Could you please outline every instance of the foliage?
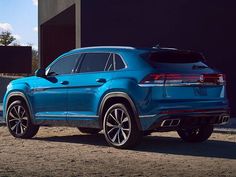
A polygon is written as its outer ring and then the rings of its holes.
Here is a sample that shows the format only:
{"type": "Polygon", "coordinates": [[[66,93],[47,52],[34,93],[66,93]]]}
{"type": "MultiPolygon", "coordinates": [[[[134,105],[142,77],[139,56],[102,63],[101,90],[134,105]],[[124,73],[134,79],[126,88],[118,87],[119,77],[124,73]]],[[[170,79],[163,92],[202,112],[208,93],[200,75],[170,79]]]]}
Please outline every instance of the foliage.
{"type": "Polygon", "coordinates": [[[38,51],[32,48],[32,73],[33,73],[38,69],[39,65],[39,58],[38,51]]]}
{"type": "Polygon", "coordinates": [[[3,31],[0,35],[0,45],[4,46],[8,46],[9,45],[14,41],[17,40],[12,36],[11,32],[7,31],[3,31]]]}

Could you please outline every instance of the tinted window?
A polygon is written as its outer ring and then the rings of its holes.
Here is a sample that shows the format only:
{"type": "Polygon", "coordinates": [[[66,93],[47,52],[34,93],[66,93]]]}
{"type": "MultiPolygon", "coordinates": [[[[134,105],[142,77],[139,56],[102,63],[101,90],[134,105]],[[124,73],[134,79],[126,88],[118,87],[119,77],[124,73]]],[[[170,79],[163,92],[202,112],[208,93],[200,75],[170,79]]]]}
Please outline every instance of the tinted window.
{"type": "Polygon", "coordinates": [[[116,69],[117,70],[125,68],[125,65],[123,61],[119,55],[115,54],[115,57],[116,69]]]}
{"type": "Polygon", "coordinates": [[[83,61],[81,65],[80,72],[91,72],[104,71],[105,69],[106,64],[108,59],[110,55],[109,53],[89,53],[85,55],[83,61]]]}
{"type": "Polygon", "coordinates": [[[72,73],[73,69],[74,69],[77,62],[80,57],[80,55],[68,55],[70,56],[66,56],[60,59],[54,64],[50,67],[49,74],[49,75],[51,74],[55,74],[59,75],[64,74],[68,74],[72,73]]]}
{"type": "Polygon", "coordinates": [[[109,58],[106,63],[105,70],[106,71],[114,71],[114,54],[110,54],[109,58]]]}
{"type": "Polygon", "coordinates": [[[155,62],[162,63],[192,63],[202,61],[204,61],[204,56],[199,53],[197,53],[189,51],[159,51],[161,52],[157,52],[149,53],[148,56],[148,60],[152,63],[157,63],[155,62]]]}

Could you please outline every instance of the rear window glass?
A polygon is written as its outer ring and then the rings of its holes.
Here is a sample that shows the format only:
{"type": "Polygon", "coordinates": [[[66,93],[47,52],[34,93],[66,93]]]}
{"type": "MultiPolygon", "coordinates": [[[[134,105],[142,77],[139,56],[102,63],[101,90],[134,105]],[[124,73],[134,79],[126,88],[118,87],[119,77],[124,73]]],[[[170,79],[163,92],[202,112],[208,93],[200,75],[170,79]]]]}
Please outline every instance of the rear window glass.
{"type": "Polygon", "coordinates": [[[105,69],[105,67],[107,63],[107,61],[110,55],[109,53],[87,53],[84,57],[84,58],[81,65],[80,71],[81,73],[88,72],[93,72],[104,71],[105,69]]]}
{"type": "Polygon", "coordinates": [[[199,53],[188,51],[161,51],[159,52],[154,52],[147,54],[147,58],[149,62],[154,63],[193,63],[205,60],[203,55],[199,53]]]}

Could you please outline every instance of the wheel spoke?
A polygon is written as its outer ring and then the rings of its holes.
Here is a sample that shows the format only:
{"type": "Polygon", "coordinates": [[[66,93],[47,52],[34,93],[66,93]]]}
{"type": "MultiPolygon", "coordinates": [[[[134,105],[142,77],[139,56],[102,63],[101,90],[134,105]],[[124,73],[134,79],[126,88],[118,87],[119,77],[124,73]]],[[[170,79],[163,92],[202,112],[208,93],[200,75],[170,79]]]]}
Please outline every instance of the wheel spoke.
{"type": "Polygon", "coordinates": [[[20,123],[20,127],[21,133],[22,135],[24,131],[23,128],[22,123],[20,123]]]}
{"type": "Polygon", "coordinates": [[[121,111],[121,122],[123,119],[124,115],[124,111],[122,109],[121,111]]]}
{"type": "Polygon", "coordinates": [[[118,134],[119,134],[119,128],[116,133],[112,139],[112,142],[115,142],[116,139],[118,134]]]}
{"type": "Polygon", "coordinates": [[[118,129],[118,136],[117,134],[118,140],[118,144],[122,143],[120,141],[120,130],[122,129],[118,129]]]}
{"type": "Polygon", "coordinates": [[[118,120],[111,114],[109,114],[110,118],[111,116],[113,120],[118,124],[119,124],[118,120]]]}
{"type": "Polygon", "coordinates": [[[18,105],[17,110],[19,117],[21,117],[20,114],[21,106],[19,106],[18,105]]]}
{"type": "Polygon", "coordinates": [[[108,135],[109,134],[118,127],[114,127],[108,131],[108,135]]]}
{"type": "Polygon", "coordinates": [[[9,114],[12,118],[16,119],[20,119],[19,118],[14,116],[12,112],[9,113],[9,114]]]}
{"type": "Polygon", "coordinates": [[[127,122],[128,121],[128,117],[125,117],[122,121],[122,123],[127,122]]]}
{"type": "Polygon", "coordinates": [[[115,117],[118,121],[118,109],[116,109],[114,110],[115,114],[115,117]]]}
{"type": "Polygon", "coordinates": [[[25,110],[23,108],[23,111],[21,115],[21,118],[23,118],[25,114],[25,110]]]}
{"type": "Polygon", "coordinates": [[[17,111],[16,107],[13,108],[15,112],[18,117],[19,119],[20,117],[17,111]]]}
{"type": "Polygon", "coordinates": [[[109,127],[115,127],[115,125],[114,125],[109,122],[108,122],[105,124],[109,127]]]}
{"type": "Polygon", "coordinates": [[[22,123],[21,122],[21,126],[25,129],[28,128],[22,123]]]}
{"type": "Polygon", "coordinates": [[[123,128],[123,131],[130,131],[130,129],[123,128]]]}
{"type": "Polygon", "coordinates": [[[20,126],[19,121],[16,125],[16,134],[18,134],[19,126],[20,126]]]}
{"type": "Polygon", "coordinates": [[[14,119],[9,120],[9,122],[20,120],[16,118],[12,118],[14,119]]]}
{"type": "Polygon", "coordinates": [[[13,132],[16,127],[17,125],[17,122],[15,125],[11,127],[11,129],[13,132]]]}
{"type": "Polygon", "coordinates": [[[25,120],[27,121],[29,119],[27,117],[23,117],[20,119],[25,120]]]}
{"type": "Polygon", "coordinates": [[[127,135],[125,133],[123,129],[121,129],[122,134],[124,138],[125,141],[127,139],[127,135]]]}

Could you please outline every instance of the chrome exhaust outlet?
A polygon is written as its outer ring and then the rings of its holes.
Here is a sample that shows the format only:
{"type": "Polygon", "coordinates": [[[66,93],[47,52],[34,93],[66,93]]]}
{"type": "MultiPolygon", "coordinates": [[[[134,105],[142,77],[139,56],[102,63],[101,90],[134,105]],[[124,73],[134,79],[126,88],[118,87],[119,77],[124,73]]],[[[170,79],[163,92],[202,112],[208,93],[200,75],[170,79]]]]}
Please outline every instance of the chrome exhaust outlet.
{"type": "Polygon", "coordinates": [[[177,127],[180,123],[180,119],[166,119],[168,120],[164,120],[161,124],[161,127],[177,127]]]}
{"type": "Polygon", "coordinates": [[[224,115],[220,115],[217,121],[217,124],[224,124],[228,123],[228,122],[230,118],[230,116],[228,115],[222,114],[224,115]]]}

